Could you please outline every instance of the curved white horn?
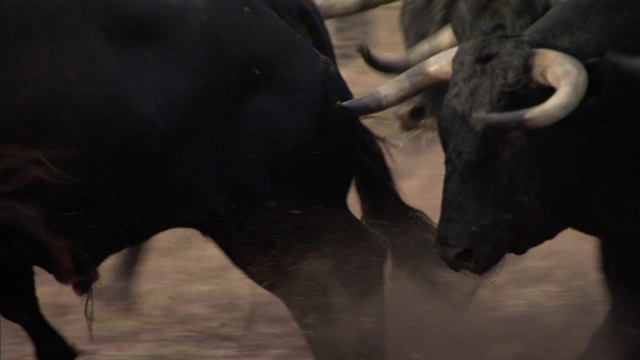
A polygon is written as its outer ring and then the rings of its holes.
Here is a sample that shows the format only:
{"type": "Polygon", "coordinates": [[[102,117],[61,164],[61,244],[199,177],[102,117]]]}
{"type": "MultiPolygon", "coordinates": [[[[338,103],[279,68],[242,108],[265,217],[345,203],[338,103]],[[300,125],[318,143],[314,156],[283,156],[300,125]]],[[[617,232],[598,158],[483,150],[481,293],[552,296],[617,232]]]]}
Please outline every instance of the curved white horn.
{"type": "Polygon", "coordinates": [[[458,48],[455,47],[432,57],[413,67],[398,76],[375,90],[365,95],[353,99],[340,104],[340,106],[349,110],[359,115],[366,115],[384,110],[398,104],[439,83],[445,82],[450,79],[452,70],[452,61],[458,48]]]}
{"type": "Polygon", "coordinates": [[[379,57],[371,53],[370,49],[364,45],[358,49],[366,63],[375,69],[383,72],[392,73],[401,73],[434,55],[451,48],[457,46],[457,41],[451,25],[447,24],[427,38],[419,42],[407,49],[403,55],[391,58],[379,57]]]}
{"type": "Polygon", "coordinates": [[[522,126],[530,128],[542,128],[553,124],[564,118],[577,108],[584,97],[588,87],[588,75],[583,65],[576,59],[566,54],[557,51],[546,49],[535,49],[532,64],[532,79],[537,83],[555,88],[556,92],[547,100],[543,103],[530,108],[514,111],[494,113],[475,113],[472,120],[477,126],[522,126]]]}

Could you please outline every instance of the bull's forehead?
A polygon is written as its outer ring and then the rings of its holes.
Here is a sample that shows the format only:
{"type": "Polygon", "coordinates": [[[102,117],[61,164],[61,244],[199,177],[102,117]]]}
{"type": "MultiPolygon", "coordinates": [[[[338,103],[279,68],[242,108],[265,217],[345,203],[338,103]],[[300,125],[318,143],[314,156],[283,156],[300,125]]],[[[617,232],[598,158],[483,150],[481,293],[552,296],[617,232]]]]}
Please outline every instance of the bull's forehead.
{"type": "Polygon", "coordinates": [[[495,37],[486,37],[472,40],[461,45],[454,60],[452,77],[445,100],[448,106],[452,106],[459,112],[468,115],[476,111],[498,111],[507,101],[510,94],[521,91],[529,84],[532,53],[531,49],[522,39],[511,39],[495,37]]]}
{"type": "Polygon", "coordinates": [[[451,21],[459,41],[463,42],[477,37],[493,33],[501,33],[505,35],[516,35],[524,31],[547,12],[552,6],[550,0],[458,0],[452,14],[451,21]]]}

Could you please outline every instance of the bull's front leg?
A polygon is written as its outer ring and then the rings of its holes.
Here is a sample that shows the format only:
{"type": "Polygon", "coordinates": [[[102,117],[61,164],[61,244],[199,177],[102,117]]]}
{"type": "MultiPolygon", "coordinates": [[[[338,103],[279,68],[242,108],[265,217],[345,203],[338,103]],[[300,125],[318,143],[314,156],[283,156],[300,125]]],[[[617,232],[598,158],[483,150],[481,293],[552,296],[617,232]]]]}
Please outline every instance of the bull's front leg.
{"type": "Polygon", "coordinates": [[[7,266],[3,263],[0,273],[0,312],[3,317],[18,324],[25,330],[35,346],[37,360],[68,360],[75,359],[78,355],[75,349],[68,344],[46,320],[40,310],[35,290],[33,268],[29,266],[7,266]]]}
{"type": "Polygon", "coordinates": [[[614,360],[633,360],[640,359],[640,262],[636,259],[640,251],[640,245],[631,241],[603,239],[601,244],[602,266],[611,298],[611,307],[604,321],[593,336],[589,343],[587,348],[579,358],[581,360],[609,359],[614,360]]]}
{"type": "Polygon", "coordinates": [[[137,244],[127,248],[123,251],[120,263],[117,267],[117,271],[115,277],[112,282],[102,288],[98,291],[98,295],[101,300],[111,301],[118,303],[123,303],[129,310],[132,305],[132,290],[134,286],[135,275],[144,251],[144,244],[137,244]]]}

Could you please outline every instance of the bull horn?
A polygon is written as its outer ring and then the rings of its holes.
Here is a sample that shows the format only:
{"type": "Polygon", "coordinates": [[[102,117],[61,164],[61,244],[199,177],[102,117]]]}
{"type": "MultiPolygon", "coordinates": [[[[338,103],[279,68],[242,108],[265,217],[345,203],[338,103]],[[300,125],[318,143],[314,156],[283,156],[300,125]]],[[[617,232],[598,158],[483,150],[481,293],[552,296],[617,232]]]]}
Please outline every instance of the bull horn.
{"type": "Polygon", "coordinates": [[[457,46],[457,41],[451,25],[447,24],[430,36],[407,49],[404,55],[391,58],[382,58],[372,54],[370,49],[366,45],[362,45],[358,50],[367,64],[378,71],[398,74],[403,72],[434,55],[451,48],[457,46]]]}
{"type": "Polygon", "coordinates": [[[640,74],[640,56],[633,56],[619,53],[615,52],[608,52],[606,58],[618,66],[624,69],[635,73],[640,74]]]}
{"type": "Polygon", "coordinates": [[[555,93],[542,104],[529,108],[515,111],[495,113],[479,113],[473,114],[473,122],[480,127],[485,125],[492,126],[522,126],[535,129],[545,127],[553,124],[564,118],[577,108],[586,94],[588,83],[588,75],[583,65],[576,59],[566,54],[557,51],[546,49],[535,49],[532,64],[532,79],[539,84],[552,87],[556,89],[555,93]]]}
{"type": "Polygon", "coordinates": [[[366,11],[398,0],[314,0],[322,15],[326,19],[347,16],[366,11]]]}
{"type": "Polygon", "coordinates": [[[449,80],[452,72],[452,61],[458,48],[454,47],[438,54],[430,58],[411,68],[375,90],[367,94],[340,104],[341,107],[345,108],[358,115],[365,115],[385,110],[410,98],[430,87],[449,80]]]}

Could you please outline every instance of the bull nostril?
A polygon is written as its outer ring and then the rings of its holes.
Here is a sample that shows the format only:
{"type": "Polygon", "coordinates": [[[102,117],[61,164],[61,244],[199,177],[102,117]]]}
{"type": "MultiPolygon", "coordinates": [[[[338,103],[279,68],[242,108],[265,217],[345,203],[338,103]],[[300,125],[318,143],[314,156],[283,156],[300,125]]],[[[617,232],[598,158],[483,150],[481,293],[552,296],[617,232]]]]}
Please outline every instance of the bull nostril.
{"type": "Polygon", "coordinates": [[[472,264],[475,256],[473,251],[469,249],[464,249],[459,251],[454,255],[453,259],[456,263],[461,264],[465,264],[469,265],[472,264]]]}
{"type": "Polygon", "coordinates": [[[445,260],[449,267],[455,271],[459,271],[463,269],[471,269],[473,266],[475,255],[474,251],[470,249],[466,248],[460,248],[453,246],[440,244],[436,246],[440,257],[445,260]]]}

